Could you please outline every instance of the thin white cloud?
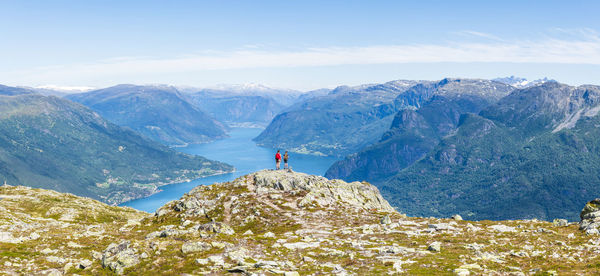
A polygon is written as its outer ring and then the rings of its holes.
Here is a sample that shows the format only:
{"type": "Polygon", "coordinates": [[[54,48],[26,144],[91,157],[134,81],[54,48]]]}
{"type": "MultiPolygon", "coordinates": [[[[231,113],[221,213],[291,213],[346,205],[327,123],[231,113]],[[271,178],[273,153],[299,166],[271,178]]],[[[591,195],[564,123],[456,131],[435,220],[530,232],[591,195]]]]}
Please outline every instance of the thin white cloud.
{"type": "Polygon", "coordinates": [[[299,67],[381,64],[424,63],[436,63],[440,62],[463,63],[498,62],[521,63],[589,64],[600,65],[600,36],[594,30],[586,29],[572,30],[568,38],[545,37],[537,40],[524,40],[506,41],[487,34],[472,31],[468,31],[470,35],[490,38],[494,41],[480,42],[457,42],[442,44],[425,44],[381,45],[361,47],[344,47],[310,48],[294,51],[269,51],[248,47],[242,50],[226,52],[212,51],[199,54],[168,58],[130,57],[121,57],[92,64],[80,64],[43,67],[17,72],[1,72],[5,78],[14,78],[40,82],[101,78],[109,79],[115,76],[136,76],[186,73],[212,70],[299,67]]]}
{"type": "Polygon", "coordinates": [[[487,33],[480,32],[471,30],[462,30],[464,31],[457,32],[455,33],[461,36],[470,37],[476,37],[493,40],[498,41],[504,41],[504,40],[497,36],[487,33]]]}

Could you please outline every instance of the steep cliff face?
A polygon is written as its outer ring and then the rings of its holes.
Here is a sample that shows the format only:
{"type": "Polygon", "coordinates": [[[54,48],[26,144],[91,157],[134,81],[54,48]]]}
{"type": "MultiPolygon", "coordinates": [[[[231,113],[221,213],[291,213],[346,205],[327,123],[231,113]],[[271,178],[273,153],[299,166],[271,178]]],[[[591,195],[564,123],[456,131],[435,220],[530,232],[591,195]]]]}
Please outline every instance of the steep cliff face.
{"type": "Polygon", "coordinates": [[[378,183],[395,174],[424,156],[444,137],[456,129],[461,114],[468,113],[477,113],[513,90],[511,86],[487,80],[469,79],[445,79],[438,82],[417,84],[398,96],[395,100],[396,106],[406,108],[401,110],[396,114],[389,130],[383,134],[379,142],[345,158],[332,165],[325,175],[329,178],[340,178],[348,181],[363,180],[378,183]]]}
{"type": "MultiPolygon", "coordinates": [[[[437,274],[443,272],[460,274],[557,273],[596,274],[600,272],[595,264],[599,261],[596,231],[581,232],[575,224],[560,219],[552,223],[535,220],[491,222],[463,221],[458,215],[450,219],[410,218],[393,210],[372,184],[356,182],[350,183],[288,171],[260,171],[229,182],[197,187],[178,200],[170,202],[152,214],[107,205],[93,200],[47,190],[5,186],[0,187],[0,274],[40,274],[44,275],[83,274],[101,275],[122,274],[223,274],[228,273],[289,275],[334,274],[374,275],[400,273],[413,274],[437,274]]],[[[586,207],[581,217],[589,218],[593,208],[586,207]]]]}

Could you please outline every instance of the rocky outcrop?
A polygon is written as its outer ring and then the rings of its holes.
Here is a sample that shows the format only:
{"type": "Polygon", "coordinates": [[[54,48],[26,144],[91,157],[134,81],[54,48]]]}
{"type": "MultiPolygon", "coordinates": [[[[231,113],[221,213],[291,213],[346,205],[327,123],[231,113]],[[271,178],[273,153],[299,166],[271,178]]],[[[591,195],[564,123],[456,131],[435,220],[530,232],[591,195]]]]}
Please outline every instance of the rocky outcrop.
{"type": "Polygon", "coordinates": [[[270,189],[274,189],[287,192],[292,192],[303,191],[307,192],[299,203],[300,207],[315,203],[322,206],[329,206],[342,205],[371,210],[378,211],[394,212],[394,210],[381,195],[376,187],[366,182],[355,182],[347,183],[341,180],[330,180],[323,177],[294,172],[290,170],[266,170],[249,175],[254,181],[257,193],[269,193],[270,189]]]}
{"type": "MultiPolygon", "coordinates": [[[[471,221],[454,218],[429,218],[407,217],[393,210],[370,183],[351,183],[287,171],[260,171],[229,182],[197,187],[178,200],[170,202],[153,214],[108,205],[89,199],[50,191],[20,187],[0,187],[0,275],[94,275],[117,274],[162,275],[220,275],[230,273],[250,275],[375,275],[456,273],[460,275],[537,274],[598,274],[600,270],[596,268],[600,246],[597,238],[578,230],[576,225],[557,220],[553,223],[536,220],[504,221],[471,221]]],[[[596,205],[590,205],[585,215],[595,213],[596,205]]]]}
{"type": "Polygon", "coordinates": [[[102,258],[102,266],[107,267],[118,274],[122,274],[126,268],[132,267],[140,263],[140,257],[135,248],[130,246],[130,241],[125,241],[118,244],[116,243],[110,244],[107,248],[103,253],[102,258]]]}
{"type": "Polygon", "coordinates": [[[589,234],[600,234],[599,227],[600,229],[600,198],[597,198],[587,203],[581,212],[580,215],[581,220],[579,224],[580,230],[582,230],[589,234]]]}
{"type": "MultiPolygon", "coordinates": [[[[256,196],[272,196],[279,197],[283,194],[290,194],[301,198],[297,203],[298,207],[316,206],[339,207],[361,209],[373,211],[396,212],[381,195],[376,187],[366,182],[354,182],[348,183],[341,180],[330,180],[324,177],[295,172],[291,170],[263,170],[237,179],[227,184],[236,187],[243,187],[256,196]]],[[[173,211],[181,212],[190,217],[205,216],[210,217],[210,213],[220,206],[219,201],[224,198],[219,195],[215,198],[206,196],[206,192],[214,189],[208,185],[196,188],[180,199],[164,206],[156,212],[157,216],[165,216],[173,211]]]]}

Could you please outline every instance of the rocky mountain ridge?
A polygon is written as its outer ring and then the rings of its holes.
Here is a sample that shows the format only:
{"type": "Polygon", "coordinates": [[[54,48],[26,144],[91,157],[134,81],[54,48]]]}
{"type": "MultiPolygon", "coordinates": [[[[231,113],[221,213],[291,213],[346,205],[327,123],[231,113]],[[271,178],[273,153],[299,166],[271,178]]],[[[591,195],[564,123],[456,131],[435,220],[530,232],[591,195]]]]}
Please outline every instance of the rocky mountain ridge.
{"type": "Polygon", "coordinates": [[[478,113],[483,109],[507,95],[514,89],[510,86],[493,81],[478,79],[451,79],[447,78],[437,82],[426,82],[417,84],[398,96],[395,100],[396,105],[402,107],[395,115],[390,127],[381,137],[378,142],[333,164],[326,173],[326,177],[343,179],[348,181],[361,180],[377,183],[399,172],[424,156],[444,137],[456,129],[461,115],[467,113],[478,113]]]}
{"type": "Polygon", "coordinates": [[[227,127],[186,100],[176,88],[168,86],[140,86],[123,84],[111,87],[78,94],[70,94],[64,97],[70,100],[83,104],[95,111],[108,120],[118,125],[128,127],[149,138],[167,145],[186,145],[192,143],[202,143],[226,137],[227,127]]]}
{"type": "Polygon", "coordinates": [[[378,186],[391,204],[413,215],[430,216],[447,216],[457,212],[467,218],[478,219],[537,218],[543,219],[564,218],[574,220],[579,216],[576,209],[587,201],[589,195],[600,192],[600,183],[597,176],[600,161],[599,136],[600,87],[587,85],[575,87],[549,81],[537,86],[516,90],[496,103],[485,108],[478,114],[465,114],[461,116],[457,130],[444,137],[437,146],[421,159],[378,186]],[[450,199],[453,204],[445,204],[450,199]]]}
{"type": "Polygon", "coordinates": [[[233,171],[232,167],[226,164],[201,157],[181,153],[141,136],[134,132],[109,122],[96,113],[84,106],[61,98],[30,93],[20,95],[8,96],[0,95],[0,183],[52,189],[90,197],[115,204],[153,194],[162,185],[187,181],[201,177],[233,171]]]}
{"type": "Polygon", "coordinates": [[[389,127],[395,114],[398,110],[394,101],[396,97],[418,82],[399,80],[380,84],[363,85],[354,87],[340,86],[324,95],[313,97],[289,107],[276,116],[262,133],[254,139],[260,145],[276,148],[284,148],[291,151],[320,155],[343,156],[357,151],[377,141],[389,127]]]}
{"type": "MultiPolygon", "coordinates": [[[[51,275],[76,274],[224,274],[229,273],[283,275],[450,274],[467,275],[471,273],[516,275],[535,274],[594,274],[600,272],[597,266],[600,243],[596,230],[580,231],[578,225],[559,219],[552,223],[536,220],[506,221],[464,221],[459,215],[446,219],[408,217],[393,210],[372,184],[356,182],[350,183],[283,170],[276,171],[265,170],[244,176],[230,182],[197,187],[178,200],[170,202],[151,215],[128,208],[110,206],[93,200],[47,190],[6,186],[0,187],[0,273],[9,275],[26,274],[51,275]]],[[[593,219],[598,203],[590,203],[582,213],[582,218],[593,219]]]]}
{"type": "Polygon", "coordinates": [[[526,88],[542,84],[549,81],[555,81],[550,79],[546,77],[540,79],[534,80],[529,80],[525,78],[519,77],[511,76],[509,77],[497,78],[493,79],[494,81],[501,82],[507,84],[508,84],[517,88],[526,88]]]}

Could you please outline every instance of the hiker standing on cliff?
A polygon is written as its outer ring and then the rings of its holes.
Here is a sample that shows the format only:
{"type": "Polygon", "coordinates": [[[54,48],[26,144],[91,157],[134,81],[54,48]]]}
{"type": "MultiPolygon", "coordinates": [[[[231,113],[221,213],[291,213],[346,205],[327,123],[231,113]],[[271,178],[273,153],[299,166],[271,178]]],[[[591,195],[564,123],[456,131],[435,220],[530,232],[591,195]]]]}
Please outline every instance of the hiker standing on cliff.
{"type": "Polygon", "coordinates": [[[277,152],[275,156],[276,165],[276,169],[278,170],[280,169],[281,157],[280,150],[277,150],[277,152]]]}
{"type": "Polygon", "coordinates": [[[287,151],[286,150],[283,156],[284,165],[284,169],[288,169],[288,160],[289,156],[287,151]]]}

